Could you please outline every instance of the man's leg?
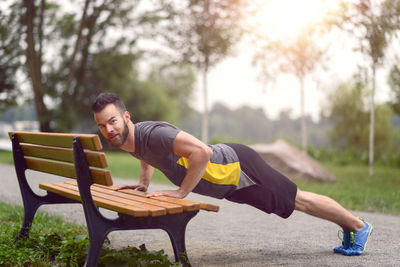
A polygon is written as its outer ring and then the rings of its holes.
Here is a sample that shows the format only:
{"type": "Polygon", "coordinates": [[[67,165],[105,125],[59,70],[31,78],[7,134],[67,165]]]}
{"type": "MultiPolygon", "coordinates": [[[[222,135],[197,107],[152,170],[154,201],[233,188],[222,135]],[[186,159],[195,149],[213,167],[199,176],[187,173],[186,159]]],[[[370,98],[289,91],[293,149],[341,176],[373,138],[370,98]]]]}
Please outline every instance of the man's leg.
{"type": "Polygon", "coordinates": [[[365,250],[368,239],[372,233],[373,227],[368,223],[358,218],[344,208],[334,200],[328,197],[309,192],[298,190],[295,201],[295,209],[316,217],[328,220],[337,224],[343,228],[344,232],[344,237],[342,245],[334,248],[334,253],[340,253],[351,256],[354,255],[361,255],[365,250]]]}
{"type": "Polygon", "coordinates": [[[331,198],[313,193],[299,190],[298,189],[295,201],[295,209],[306,213],[307,214],[333,222],[341,226],[344,230],[349,232],[361,230],[364,226],[364,222],[344,208],[337,202],[331,198]]]}

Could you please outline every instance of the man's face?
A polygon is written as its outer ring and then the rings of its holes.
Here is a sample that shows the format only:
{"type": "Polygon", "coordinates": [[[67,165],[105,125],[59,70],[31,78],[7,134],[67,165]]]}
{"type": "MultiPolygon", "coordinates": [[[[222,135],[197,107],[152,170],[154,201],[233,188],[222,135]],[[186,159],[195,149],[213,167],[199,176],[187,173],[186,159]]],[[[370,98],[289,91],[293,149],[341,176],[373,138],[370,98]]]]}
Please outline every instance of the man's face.
{"type": "Polygon", "coordinates": [[[128,111],[122,115],[118,109],[116,108],[114,104],[108,104],[104,109],[99,112],[94,113],[94,118],[102,134],[109,144],[114,147],[121,147],[125,142],[127,138],[129,133],[129,129],[126,121],[130,119],[128,111]]]}

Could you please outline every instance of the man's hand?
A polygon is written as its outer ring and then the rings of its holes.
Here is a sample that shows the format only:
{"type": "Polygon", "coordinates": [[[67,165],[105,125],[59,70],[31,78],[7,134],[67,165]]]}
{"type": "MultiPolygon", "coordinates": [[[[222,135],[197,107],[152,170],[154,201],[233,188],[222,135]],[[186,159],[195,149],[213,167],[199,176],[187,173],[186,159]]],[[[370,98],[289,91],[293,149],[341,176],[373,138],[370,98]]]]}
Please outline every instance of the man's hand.
{"type": "Polygon", "coordinates": [[[145,192],[147,192],[147,186],[146,186],[139,184],[137,185],[126,185],[118,186],[120,187],[116,188],[117,192],[118,190],[127,189],[131,189],[140,191],[145,192]]]}
{"type": "Polygon", "coordinates": [[[164,196],[173,197],[175,198],[182,199],[188,195],[188,193],[184,193],[182,190],[178,189],[176,190],[165,190],[157,191],[147,194],[146,197],[151,197],[164,196]]]}

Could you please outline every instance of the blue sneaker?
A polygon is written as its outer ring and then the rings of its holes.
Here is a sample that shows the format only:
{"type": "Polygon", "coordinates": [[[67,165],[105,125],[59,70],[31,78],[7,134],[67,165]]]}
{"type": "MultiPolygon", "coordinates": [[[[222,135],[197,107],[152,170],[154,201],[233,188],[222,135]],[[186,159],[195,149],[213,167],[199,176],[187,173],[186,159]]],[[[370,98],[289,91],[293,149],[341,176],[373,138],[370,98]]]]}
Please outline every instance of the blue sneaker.
{"type": "Polygon", "coordinates": [[[342,240],[342,245],[333,249],[335,253],[340,253],[344,254],[345,253],[344,251],[348,249],[350,246],[350,233],[349,231],[341,230],[338,232],[338,236],[340,240],[342,240]],[[343,238],[340,237],[339,235],[340,231],[343,235],[343,238]]]}
{"type": "Polygon", "coordinates": [[[373,231],[373,229],[372,225],[367,222],[363,220],[365,226],[362,230],[350,232],[350,244],[349,248],[343,250],[343,254],[349,256],[356,256],[360,255],[364,252],[369,238],[373,231]]]}

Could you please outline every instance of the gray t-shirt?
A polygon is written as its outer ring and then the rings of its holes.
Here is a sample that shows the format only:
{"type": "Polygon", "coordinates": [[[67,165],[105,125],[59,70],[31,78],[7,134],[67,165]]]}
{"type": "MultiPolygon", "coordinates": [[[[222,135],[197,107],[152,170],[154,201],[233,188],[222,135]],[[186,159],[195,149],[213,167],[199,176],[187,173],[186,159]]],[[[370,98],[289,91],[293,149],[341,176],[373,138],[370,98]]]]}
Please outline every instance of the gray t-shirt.
{"type": "MultiPolygon", "coordinates": [[[[145,162],[158,169],[169,179],[179,187],[186,174],[188,165],[188,159],[180,156],[173,153],[173,143],[176,136],[181,130],[171,124],[164,122],[158,122],[146,121],[135,124],[135,151],[130,153],[135,157],[145,162]]],[[[213,154],[207,166],[205,173],[193,192],[222,199],[234,190],[248,186],[254,183],[241,171],[239,160],[234,150],[230,147],[224,144],[209,145],[213,152],[213,154]]]]}

